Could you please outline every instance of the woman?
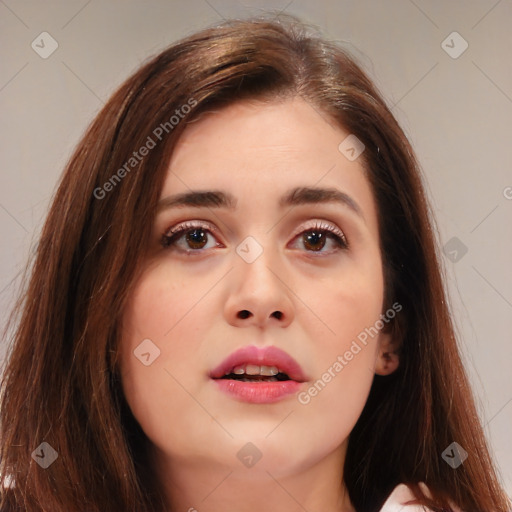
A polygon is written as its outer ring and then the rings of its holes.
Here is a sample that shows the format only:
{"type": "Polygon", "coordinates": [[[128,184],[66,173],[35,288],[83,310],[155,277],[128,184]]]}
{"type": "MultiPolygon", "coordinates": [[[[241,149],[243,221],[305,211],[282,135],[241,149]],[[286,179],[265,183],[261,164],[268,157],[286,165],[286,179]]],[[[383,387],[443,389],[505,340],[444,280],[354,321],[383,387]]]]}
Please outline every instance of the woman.
{"type": "Polygon", "coordinates": [[[43,231],[3,380],[1,416],[3,477],[2,510],[109,511],[325,510],[348,511],[435,510],[506,511],[510,504],[497,479],[458,352],[443,289],[433,232],[418,167],[407,139],[369,79],[343,50],[306,32],[294,19],[285,23],[263,20],[234,21],[193,35],[159,54],[125,82],[95,119],[67,166],[43,231]]]}

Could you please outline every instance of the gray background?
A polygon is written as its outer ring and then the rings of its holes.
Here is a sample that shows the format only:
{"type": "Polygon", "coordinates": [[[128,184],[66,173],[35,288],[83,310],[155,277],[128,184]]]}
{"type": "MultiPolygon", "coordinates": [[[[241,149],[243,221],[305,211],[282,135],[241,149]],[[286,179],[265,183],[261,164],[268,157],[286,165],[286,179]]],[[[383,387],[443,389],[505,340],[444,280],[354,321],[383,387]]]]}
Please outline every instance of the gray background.
{"type": "MultiPolygon", "coordinates": [[[[383,2],[372,1],[297,0],[242,2],[234,0],[190,0],[186,2],[73,0],[35,1],[0,0],[0,110],[1,122],[0,223],[0,321],[4,324],[28,257],[34,247],[53,192],[66,161],[90,121],[117,86],[148,57],[177,39],[227,17],[243,17],[269,9],[294,14],[319,27],[326,36],[338,40],[354,54],[376,81],[417,151],[438,223],[440,244],[445,248],[446,281],[465,360],[477,397],[479,409],[508,494],[512,496],[512,452],[510,429],[512,417],[512,388],[510,365],[512,358],[512,275],[510,268],[512,249],[512,147],[511,140],[512,88],[511,54],[512,4],[511,0],[447,1],[398,0],[383,2]],[[46,30],[58,43],[58,49],[45,60],[30,46],[33,41],[42,46],[40,34],[46,30]],[[469,45],[465,52],[453,59],[464,48],[464,40],[469,45]],[[449,36],[455,31],[463,37],[449,36]]],[[[50,48],[48,38],[44,35],[45,52],[50,48]]],[[[6,348],[2,343],[0,357],[6,348]]]]}

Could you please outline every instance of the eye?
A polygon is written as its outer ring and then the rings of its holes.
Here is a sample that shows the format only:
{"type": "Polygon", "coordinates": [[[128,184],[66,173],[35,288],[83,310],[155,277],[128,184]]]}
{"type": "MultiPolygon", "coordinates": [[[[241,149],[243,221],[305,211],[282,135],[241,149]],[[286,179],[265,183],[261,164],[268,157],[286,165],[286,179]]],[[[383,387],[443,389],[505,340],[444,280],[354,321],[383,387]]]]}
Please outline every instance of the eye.
{"type": "MultiPolygon", "coordinates": [[[[172,248],[176,248],[180,251],[188,254],[195,253],[199,253],[204,250],[223,246],[220,243],[210,239],[213,235],[214,229],[208,224],[197,222],[185,222],[170,229],[162,235],[161,244],[164,249],[172,248]]],[[[333,225],[316,221],[316,223],[307,229],[300,232],[294,239],[302,241],[303,245],[307,252],[322,253],[329,254],[337,250],[348,248],[348,243],[343,232],[333,225]],[[335,249],[327,250],[322,250],[330,244],[335,249]]]]}
{"type": "Polygon", "coordinates": [[[328,254],[340,249],[348,249],[348,242],[343,232],[333,225],[319,222],[317,221],[314,225],[303,231],[295,238],[301,242],[308,252],[324,253],[328,254]],[[329,243],[332,247],[334,244],[334,249],[330,250],[323,250],[329,243]]]}
{"type": "Polygon", "coordinates": [[[162,235],[161,243],[162,247],[167,248],[175,247],[179,250],[186,253],[201,252],[201,250],[222,246],[217,242],[208,240],[212,237],[212,228],[207,224],[192,222],[187,222],[178,225],[170,229],[162,235]]]}

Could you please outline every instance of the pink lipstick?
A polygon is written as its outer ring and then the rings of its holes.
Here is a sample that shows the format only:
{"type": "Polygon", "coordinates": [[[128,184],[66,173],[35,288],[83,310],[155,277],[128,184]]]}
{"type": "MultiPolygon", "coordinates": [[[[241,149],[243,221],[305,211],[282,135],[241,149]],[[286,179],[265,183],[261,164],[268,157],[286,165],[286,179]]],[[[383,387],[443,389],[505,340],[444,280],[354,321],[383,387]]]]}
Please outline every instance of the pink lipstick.
{"type": "Polygon", "coordinates": [[[236,351],[226,358],[221,364],[211,371],[209,375],[221,391],[238,400],[250,403],[274,403],[298,392],[303,382],[307,380],[300,365],[289,355],[281,349],[272,346],[260,348],[253,346],[249,346],[236,351]]]}

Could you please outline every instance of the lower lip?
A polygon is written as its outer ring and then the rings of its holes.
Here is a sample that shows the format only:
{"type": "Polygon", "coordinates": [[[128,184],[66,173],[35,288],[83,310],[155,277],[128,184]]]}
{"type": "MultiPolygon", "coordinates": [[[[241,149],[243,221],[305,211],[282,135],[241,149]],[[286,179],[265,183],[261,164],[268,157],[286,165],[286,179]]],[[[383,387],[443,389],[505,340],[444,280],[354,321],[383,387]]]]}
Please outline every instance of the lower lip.
{"type": "Polygon", "coordinates": [[[246,382],[227,379],[214,379],[219,389],[232,397],[241,401],[251,403],[273,403],[281,400],[292,394],[297,394],[302,384],[294,380],[270,382],[246,382]]]}

